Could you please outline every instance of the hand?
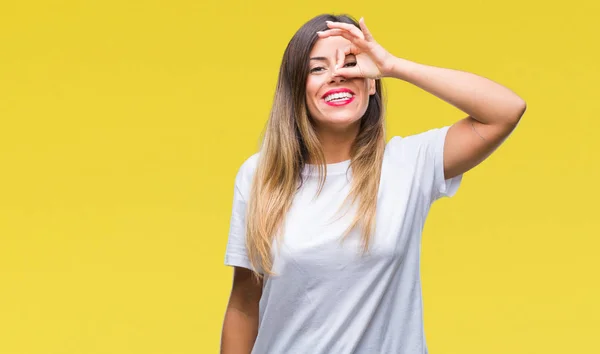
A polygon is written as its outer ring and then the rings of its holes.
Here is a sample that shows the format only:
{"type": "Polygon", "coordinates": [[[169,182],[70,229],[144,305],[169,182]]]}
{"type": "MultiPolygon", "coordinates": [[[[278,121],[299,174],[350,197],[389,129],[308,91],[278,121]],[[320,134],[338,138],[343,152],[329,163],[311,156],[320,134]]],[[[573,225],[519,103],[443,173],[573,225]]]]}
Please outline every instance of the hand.
{"type": "Polygon", "coordinates": [[[360,29],[352,24],[327,21],[327,26],[331,29],[317,32],[320,38],[326,38],[332,36],[340,36],[350,41],[352,44],[345,48],[337,51],[336,66],[335,76],[344,76],[349,78],[358,77],[377,79],[388,76],[391,76],[394,57],[375,41],[365,24],[363,17],[359,21],[360,29]],[[344,67],[344,63],[346,55],[354,55],[358,63],[353,67],[344,67]]]}

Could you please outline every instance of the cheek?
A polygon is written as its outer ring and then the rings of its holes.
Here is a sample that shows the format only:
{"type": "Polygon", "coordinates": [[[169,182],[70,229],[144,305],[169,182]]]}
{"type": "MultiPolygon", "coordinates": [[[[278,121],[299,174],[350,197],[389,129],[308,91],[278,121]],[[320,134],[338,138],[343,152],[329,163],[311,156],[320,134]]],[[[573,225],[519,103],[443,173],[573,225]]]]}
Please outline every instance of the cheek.
{"type": "Polygon", "coordinates": [[[306,91],[307,97],[315,97],[316,92],[318,89],[318,84],[313,78],[312,80],[309,78],[306,83],[306,91]]]}
{"type": "Polygon", "coordinates": [[[371,92],[369,84],[367,82],[367,85],[365,85],[364,98],[363,96],[365,104],[368,104],[369,100],[371,96],[371,92]]]}
{"type": "MultiPolygon", "coordinates": [[[[306,89],[306,93],[305,97],[308,108],[312,111],[314,107],[318,104],[317,99],[317,94],[319,87],[318,83],[317,81],[308,79],[307,82],[306,89]]],[[[314,112],[310,112],[313,113],[314,115],[314,112]]]]}

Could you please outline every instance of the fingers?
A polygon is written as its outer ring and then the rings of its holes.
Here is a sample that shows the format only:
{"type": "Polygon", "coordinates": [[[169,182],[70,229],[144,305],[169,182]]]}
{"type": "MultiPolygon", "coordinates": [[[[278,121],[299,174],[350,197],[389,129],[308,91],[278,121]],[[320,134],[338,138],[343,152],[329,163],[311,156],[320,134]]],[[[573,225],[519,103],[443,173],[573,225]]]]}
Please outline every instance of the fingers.
{"type": "Polygon", "coordinates": [[[373,41],[374,39],[367,27],[366,25],[363,17],[361,17],[361,19],[359,21],[359,25],[366,40],[369,41],[373,41]]]}
{"type": "Polygon", "coordinates": [[[345,23],[339,22],[326,21],[327,25],[330,29],[342,29],[347,31],[351,33],[356,37],[360,39],[365,39],[365,37],[361,30],[352,24],[345,23]]]}
{"type": "Polygon", "coordinates": [[[347,79],[360,77],[364,77],[363,76],[358,66],[354,67],[351,67],[338,69],[333,75],[334,77],[337,76],[341,76],[347,79]]]}
{"type": "Polygon", "coordinates": [[[330,30],[316,32],[318,33],[319,38],[325,38],[333,36],[340,36],[350,41],[353,41],[357,39],[354,35],[345,30],[339,29],[328,29],[330,30]]]}
{"type": "Polygon", "coordinates": [[[354,46],[348,46],[344,48],[336,50],[336,63],[334,71],[332,76],[343,76],[349,78],[355,77],[359,77],[361,74],[358,64],[357,66],[346,68],[344,64],[345,64],[345,60],[347,55],[353,54],[357,53],[358,49],[354,46]]]}
{"type": "Polygon", "coordinates": [[[346,54],[346,49],[340,50],[341,49],[337,49],[336,52],[336,63],[334,72],[334,76],[337,74],[338,70],[339,69],[344,67],[345,58],[346,54]]]}

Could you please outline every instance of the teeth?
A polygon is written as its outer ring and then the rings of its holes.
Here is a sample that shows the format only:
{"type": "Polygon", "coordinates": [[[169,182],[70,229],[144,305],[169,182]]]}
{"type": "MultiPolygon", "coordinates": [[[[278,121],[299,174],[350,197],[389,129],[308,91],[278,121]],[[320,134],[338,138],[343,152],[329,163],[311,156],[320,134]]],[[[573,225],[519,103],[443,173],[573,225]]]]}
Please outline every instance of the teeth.
{"type": "Polygon", "coordinates": [[[338,99],[348,99],[352,97],[353,96],[351,93],[347,92],[344,92],[340,93],[336,93],[329,95],[325,97],[325,101],[327,102],[338,99]]]}

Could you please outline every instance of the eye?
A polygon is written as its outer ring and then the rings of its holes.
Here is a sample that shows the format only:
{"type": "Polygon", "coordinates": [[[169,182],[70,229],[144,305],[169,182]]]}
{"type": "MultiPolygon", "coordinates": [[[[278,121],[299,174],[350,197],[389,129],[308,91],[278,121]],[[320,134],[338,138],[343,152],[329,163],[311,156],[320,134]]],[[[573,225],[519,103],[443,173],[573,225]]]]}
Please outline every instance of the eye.
{"type": "Polygon", "coordinates": [[[320,71],[320,69],[325,69],[322,67],[314,67],[316,68],[312,68],[310,71],[311,73],[314,72],[320,71]]]}
{"type": "Polygon", "coordinates": [[[347,63],[343,66],[354,66],[358,63],[356,62],[350,62],[348,63],[347,63]]]}

